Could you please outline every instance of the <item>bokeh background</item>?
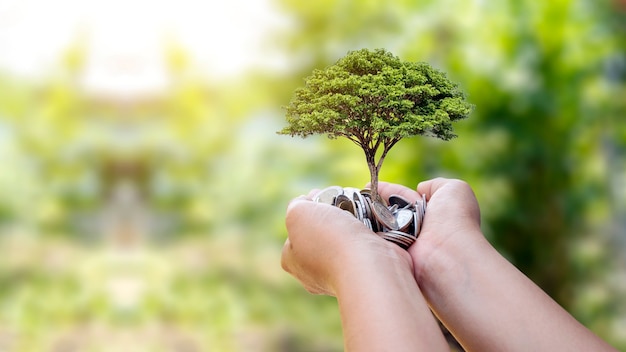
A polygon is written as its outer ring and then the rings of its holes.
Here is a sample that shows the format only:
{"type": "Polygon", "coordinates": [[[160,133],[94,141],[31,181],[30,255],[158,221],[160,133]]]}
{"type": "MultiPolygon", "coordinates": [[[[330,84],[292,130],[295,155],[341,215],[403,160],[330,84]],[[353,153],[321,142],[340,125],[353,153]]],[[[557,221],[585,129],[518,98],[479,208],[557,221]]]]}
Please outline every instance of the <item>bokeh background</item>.
{"type": "Polygon", "coordinates": [[[301,139],[274,134],[285,125],[283,108],[313,68],[324,68],[355,48],[385,48],[405,60],[425,61],[449,73],[476,107],[470,118],[455,125],[458,138],[448,142],[419,138],[403,140],[388,154],[380,179],[413,187],[421,180],[437,176],[461,178],[471,183],[482,206],[484,233],[500,251],[583,323],[621,350],[626,350],[626,6],[625,0],[485,1],[272,0],[215,2],[202,1],[94,0],[0,0],[0,351],[342,351],[341,327],[335,299],[311,295],[280,269],[280,253],[285,236],[284,211],[290,198],[327,185],[362,187],[370,177],[361,151],[349,142],[316,137],[301,139]]]}

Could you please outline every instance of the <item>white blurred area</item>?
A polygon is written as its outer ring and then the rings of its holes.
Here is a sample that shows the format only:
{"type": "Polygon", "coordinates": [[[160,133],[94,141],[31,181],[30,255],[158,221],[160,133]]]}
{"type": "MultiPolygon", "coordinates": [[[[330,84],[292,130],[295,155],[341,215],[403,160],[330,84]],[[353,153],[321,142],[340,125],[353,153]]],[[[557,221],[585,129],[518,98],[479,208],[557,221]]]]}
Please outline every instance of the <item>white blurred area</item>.
{"type": "Polygon", "coordinates": [[[170,80],[165,61],[165,51],[172,43],[181,47],[206,79],[219,80],[227,79],[253,68],[275,69],[285,65],[278,56],[271,54],[271,33],[286,24],[268,0],[201,1],[197,0],[161,1],[139,0],[60,0],[56,1],[36,0],[0,0],[0,71],[8,72],[24,79],[37,79],[54,71],[59,65],[59,60],[67,49],[76,45],[84,46],[86,53],[85,70],[81,73],[80,84],[88,93],[124,99],[161,93],[169,86],[170,80]]]}

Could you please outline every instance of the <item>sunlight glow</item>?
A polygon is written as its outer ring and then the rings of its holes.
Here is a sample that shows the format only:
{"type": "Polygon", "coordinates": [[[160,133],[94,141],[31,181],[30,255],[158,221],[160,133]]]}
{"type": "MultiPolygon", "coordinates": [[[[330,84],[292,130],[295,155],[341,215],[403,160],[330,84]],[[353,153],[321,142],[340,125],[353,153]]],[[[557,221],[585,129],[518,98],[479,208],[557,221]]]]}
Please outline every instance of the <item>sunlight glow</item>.
{"type": "Polygon", "coordinates": [[[58,65],[64,51],[72,45],[84,44],[87,51],[86,65],[82,80],[84,89],[95,94],[123,96],[148,95],[160,92],[169,85],[168,75],[164,60],[166,41],[173,41],[189,54],[192,61],[208,79],[223,79],[235,76],[248,69],[281,65],[269,54],[268,46],[272,44],[269,37],[282,21],[268,0],[250,1],[241,0],[219,1],[181,0],[177,1],[123,0],[62,0],[51,2],[43,0],[0,0],[0,69],[17,75],[36,79],[58,65]]]}

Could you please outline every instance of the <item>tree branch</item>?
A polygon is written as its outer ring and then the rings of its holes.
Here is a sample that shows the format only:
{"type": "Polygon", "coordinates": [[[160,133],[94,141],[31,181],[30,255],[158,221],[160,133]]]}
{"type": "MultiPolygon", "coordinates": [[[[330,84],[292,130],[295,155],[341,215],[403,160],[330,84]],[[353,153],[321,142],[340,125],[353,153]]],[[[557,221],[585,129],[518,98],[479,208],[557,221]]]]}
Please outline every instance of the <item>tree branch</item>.
{"type": "Polygon", "coordinates": [[[371,146],[371,149],[375,151],[373,152],[377,151],[380,146],[382,137],[379,136],[375,141],[375,144],[371,146]]]}
{"type": "Polygon", "coordinates": [[[381,170],[380,169],[382,165],[384,159],[389,151],[401,138],[392,138],[388,143],[384,143],[383,151],[376,165],[377,169],[381,170]]]}

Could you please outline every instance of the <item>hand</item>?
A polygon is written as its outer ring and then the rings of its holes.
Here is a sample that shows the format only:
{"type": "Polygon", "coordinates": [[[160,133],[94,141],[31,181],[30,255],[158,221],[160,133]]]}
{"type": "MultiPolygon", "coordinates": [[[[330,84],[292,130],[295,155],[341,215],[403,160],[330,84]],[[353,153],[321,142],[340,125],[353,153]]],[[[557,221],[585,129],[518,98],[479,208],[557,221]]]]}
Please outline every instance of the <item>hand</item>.
{"type": "Polygon", "coordinates": [[[283,248],[282,259],[282,268],[300,281],[309,292],[317,294],[325,294],[335,296],[339,284],[349,285],[355,275],[361,275],[364,268],[379,270],[401,267],[412,273],[412,262],[407,252],[377,236],[351,214],[331,205],[313,202],[310,197],[316,192],[312,191],[310,195],[297,198],[291,201],[287,209],[286,222],[288,237],[283,248]]]}
{"type": "Polygon", "coordinates": [[[384,182],[379,183],[379,192],[383,198],[387,199],[393,194],[397,194],[411,201],[415,201],[421,198],[421,194],[425,194],[428,202],[426,213],[418,239],[409,249],[414,264],[416,277],[419,283],[423,273],[428,267],[430,256],[440,251],[445,251],[451,246],[459,247],[465,244],[484,240],[480,227],[480,212],[477,200],[472,190],[468,184],[459,180],[437,178],[419,184],[416,191],[403,186],[384,182]]]}
{"type": "Polygon", "coordinates": [[[331,205],[313,202],[309,197],[300,197],[290,203],[287,210],[286,221],[288,237],[283,248],[282,261],[283,268],[297,278],[309,292],[336,296],[341,317],[346,350],[365,351],[412,351],[416,350],[443,351],[450,350],[414,278],[411,258],[407,251],[375,234],[351,214],[331,205]]]}
{"type": "Polygon", "coordinates": [[[416,241],[409,249],[415,267],[415,278],[430,308],[467,350],[484,351],[552,351],[556,350],[577,351],[617,351],[577,321],[491,246],[480,231],[480,213],[477,201],[470,187],[463,181],[440,178],[419,183],[417,192],[402,186],[383,183],[379,184],[379,193],[386,199],[392,194],[398,194],[410,200],[416,200],[421,193],[426,195],[428,204],[421,232],[416,241]]]}

